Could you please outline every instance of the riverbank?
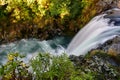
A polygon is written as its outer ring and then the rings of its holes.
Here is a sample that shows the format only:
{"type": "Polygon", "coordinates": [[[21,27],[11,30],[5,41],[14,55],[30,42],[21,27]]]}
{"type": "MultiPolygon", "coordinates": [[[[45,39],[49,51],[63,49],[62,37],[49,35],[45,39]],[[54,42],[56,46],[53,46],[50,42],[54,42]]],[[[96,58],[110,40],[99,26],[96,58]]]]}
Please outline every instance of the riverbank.
{"type": "Polygon", "coordinates": [[[42,1],[30,1],[32,2],[26,1],[11,1],[13,0],[5,1],[3,0],[0,4],[0,11],[1,9],[0,15],[1,19],[0,17],[0,43],[4,43],[11,42],[25,38],[36,38],[42,40],[50,39],[54,37],[55,36],[59,36],[59,35],[63,36],[65,35],[74,36],[85,24],[89,22],[90,19],[94,17],[94,16],[103,12],[109,9],[116,7],[117,5],[115,0],[113,1],[114,0],[107,1],[97,0],[91,1],[93,0],[87,1],[83,1],[85,0],[79,1],[70,1],[72,0],[57,2],[59,1],[52,1],[48,0],[42,1]],[[56,6],[56,3],[60,3],[58,4],[56,6]],[[88,8],[91,7],[91,9],[88,8]]]}
{"type": "MultiPolygon", "coordinates": [[[[78,31],[96,15],[101,14],[105,11],[112,8],[117,7],[117,0],[73,0],[75,1],[69,0],[60,1],[56,0],[21,0],[17,1],[9,0],[3,0],[0,4],[0,62],[0,80],[84,80],[120,80],[120,47],[119,26],[116,27],[116,25],[107,23],[109,19],[104,19],[103,15],[97,16],[87,28],[83,29],[82,34],[75,39],[72,44],[70,50],[69,48],[69,53],[66,53],[66,49],[71,40],[71,35],[73,37],[78,31]],[[74,55],[70,54],[72,49],[74,55]],[[98,43],[98,45],[95,45],[94,44],[98,43]],[[70,35],[70,38],[66,38],[69,37],[70,35]]],[[[110,14],[111,17],[111,11],[110,14]]]]}
{"type": "Polygon", "coordinates": [[[17,79],[38,80],[44,80],[42,79],[49,80],[61,80],[59,79],[68,80],[78,80],[76,79],[83,80],[81,79],[88,80],[106,80],[110,79],[111,80],[119,80],[120,78],[120,65],[118,65],[112,56],[108,54],[103,52],[104,51],[93,51],[95,52],[88,53],[85,57],[81,56],[76,56],[72,55],[69,57],[65,54],[59,55],[61,56],[55,56],[51,55],[48,53],[40,53],[30,60],[30,62],[28,63],[23,62],[22,60],[24,57],[17,53],[12,53],[8,54],[8,62],[2,66],[0,68],[0,75],[2,80],[6,80],[6,79],[10,80],[10,79],[14,80],[17,79]]]}

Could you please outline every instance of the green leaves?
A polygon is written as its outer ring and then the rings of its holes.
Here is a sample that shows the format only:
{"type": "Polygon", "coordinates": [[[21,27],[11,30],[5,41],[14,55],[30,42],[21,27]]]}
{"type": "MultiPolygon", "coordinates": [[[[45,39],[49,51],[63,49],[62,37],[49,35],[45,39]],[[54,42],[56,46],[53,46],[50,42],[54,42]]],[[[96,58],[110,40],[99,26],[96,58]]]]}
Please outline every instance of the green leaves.
{"type": "MultiPolygon", "coordinates": [[[[87,3],[86,0],[78,1],[80,0],[71,1],[73,0],[36,0],[38,1],[32,0],[8,0],[6,1],[7,7],[3,10],[5,10],[9,11],[5,13],[7,13],[11,12],[14,8],[14,12],[11,13],[13,14],[11,14],[14,20],[16,19],[16,22],[22,20],[29,20],[29,19],[37,17],[37,15],[33,17],[33,16],[30,15],[33,14],[38,14],[42,17],[48,16],[50,17],[54,17],[58,16],[61,17],[62,20],[66,15],[70,17],[70,18],[74,18],[79,15],[81,15],[78,13],[81,13],[82,9],[85,5],[84,6],[81,4],[89,4],[87,0],[87,3]]],[[[3,13],[2,12],[5,12],[2,10],[1,9],[1,17],[3,13]]]]}
{"type": "MultiPolygon", "coordinates": [[[[92,62],[92,55],[84,57],[84,60],[80,60],[76,57],[77,60],[71,62],[69,58],[66,54],[62,53],[64,54],[57,56],[59,55],[52,55],[48,53],[40,53],[31,59],[31,60],[28,67],[27,63],[26,65],[22,60],[23,56],[21,57],[20,58],[20,54],[16,53],[11,53],[7,56],[12,57],[14,57],[11,59],[7,58],[9,59],[7,63],[0,67],[0,76],[2,80],[96,80],[100,78],[101,79],[105,79],[106,71],[102,73],[100,72],[102,71],[98,71],[98,67],[100,66],[98,63],[98,62],[102,63],[100,61],[95,61],[94,58],[92,62]],[[31,72],[28,71],[29,66],[30,68],[31,68],[31,72]],[[94,63],[97,62],[97,63],[98,64],[94,63]],[[82,65],[81,63],[82,61],[82,65]]],[[[110,73],[109,75],[109,71],[107,71],[107,76],[106,77],[113,79],[117,79],[118,80],[119,78],[119,67],[115,67],[108,65],[108,68],[105,70],[110,70],[115,73],[114,74],[118,76],[118,77],[114,77],[114,75],[110,73]]],[[[99,55],[98,51],[96,54],[98,53],[99,57],[101,56],[101,58],[105,59],[105,57],[101,51],[99,55]]],[[[107,55],[106,53],[105,55],[107,55]]],[[[96,59],[98,59],[97,57],[96,59]]],[[[100,60],[102,61],[104,60],[100,60]]]]}
{"type": "MultiPolygon", "coordinates": [[[[98,11],[94,8],[99,8],[97,7],[96,6],[96,1],[100,1],[98,0],[2,0],[0,8],[0,26],[1,24],[0,38],[11,40],[13,40],[17,37],[18,38],[28,38],[32,36],[33,37],[44,39],[48,39],[52,35],[45,32],[52,32],[56,35],[59,35],[59,33],[58,29],[60,29],[60,35],[72,35],[74,34],[90,20],[97,12],[98,11]],[[30,34],[29,31],[31,32],[31,30],[34,31],[36,31],[36,34],[30,34]],[[7,33],[7,34],[4,34],[4,32],[7,32],[7,33]],[[11,33],[9,35],[8,32],[11,33]],[[91,7],[91,9],[88,8],[91,7]],[[42,33],[43,35],[40,34],[42,33]],[[34,27],[35,26],[37,27],[34,27]],[[53,30],[54,29],[56,30],[53,30]]],[[[32,33],[34,33],[33,31],[32,33]]]]}
{"type": "Polygon", "coordinates": [[[71,76],[74,71],[73,63],[68,59],[67,55],[64,54],[59,56],[54,56],[47,53],[39,53],[38,57],[37,55],[33,60],[32,58],[31,65],[32,66],[34,73],[35,71],[36,80],[51,80],[49,79],[53,80],[56,79],[61,80],[66,79],[71,76]]]}
{"type": "MultiPolygon", "coordinates": [[[[0,71],[0,75],[2,76],[2,80],[12,80],[10,79],[15,80],[22,80],[20,79],[24,80],[31,77],[30,74],[29,72],[28,74],[28,67],[30,67],[26,65],[26,64],[20,59],[24,57],[17,53],[9,53],[8,55],[8,59],[7,63],[1,66],[0,71]]],[[[27,79],[30,80],[32,79],[27,79]]]]}

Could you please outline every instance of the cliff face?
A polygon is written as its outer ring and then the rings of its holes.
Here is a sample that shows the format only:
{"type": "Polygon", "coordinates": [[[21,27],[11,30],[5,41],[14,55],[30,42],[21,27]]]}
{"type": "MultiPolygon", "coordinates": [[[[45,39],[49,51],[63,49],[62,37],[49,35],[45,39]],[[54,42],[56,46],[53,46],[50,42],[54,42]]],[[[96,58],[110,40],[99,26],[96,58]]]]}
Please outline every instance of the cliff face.
{"type": "Polygon", "coordinates": [[[117,7],[117,1],[119,0],[84,0],[80,1],[76,0],[75,1],[69,0],[61,1],[59,2],[55,0],[47,0],[35,1],[31,2],[25,1],[20,0],[20,2],[17,1],[15,2],[11,0],[7,1],[0,2],[0,36],[1,42],[4,41],[12,41],[23,38],[31,38],[29,37],[39,38],[40,40],[47,39],[51,38],[57,35],[68,35],[72,36],[81,28],[93,17],[98,14],[102,13],[102,12],[107,10],[111,8],[117,7]]]}

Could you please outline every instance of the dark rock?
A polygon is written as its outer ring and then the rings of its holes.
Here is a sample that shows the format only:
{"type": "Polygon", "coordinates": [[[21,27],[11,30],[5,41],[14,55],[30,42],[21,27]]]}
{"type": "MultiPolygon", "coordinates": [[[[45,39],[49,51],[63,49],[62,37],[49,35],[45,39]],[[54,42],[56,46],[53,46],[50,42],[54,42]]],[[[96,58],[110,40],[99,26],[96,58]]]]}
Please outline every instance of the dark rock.
{"type": "Polygon", "coordinates": [[[119,26],[120,26],[120,9],[111,9],[113,10],[109,10],[104,13],[106,13],[108,14],[103,17],[105,18],[109,18],[110,19],[109,24],[112,23],[114,23],[114,25],[119,26]]]}
{"type": "Polygon", "coordinates": [[[69,58],[72,62],[75,62],[75,65],[81,65],[85,62],[84,58],[85,57],[81,55],[81,56],[70,55],[69,58]]]}
{"type": "Polygon", "coordinates": [[[111,65],[110,59],[111,61],[111,57],[107,55],[108,56],[104,56],[103,54],[96,54],[92,56],[82,57],[84,56],[77,56],[71,55],[70,58],[73,62],[77,68],[78,69],[82,69],[83,71],[83,73],[91,73],[92,72],[96,74],[94,75],[96,79],[94,80],[100,80],[98,79],[104,80],[102,79],[109,80],[117,80],[118,78],[116,77],[120,75],[119,73],[115,68],[116,66],[112,64],[111,65]],[[77,64],[80,63],[82,64],[77,64]]]}
{"type": "Polygon", "coordinates": [[[78,61],[82,61],[84,58],[81,54],[81,56],[70,55],[69,58],[71,61],[76,61],[74,62],[78,61]]]}
{"type": "MultiPolygon", "coordinates": [[[[114,38],[107,41],[103,44],[99,44],[97,48],[96,49],[105,51],[105,52],[109,52],[109,50],[112,50],[116,52],[116,54],[120,54],[120,36],[118,36],[114,37],[114,38]]],[[[95,49],[94,49],[94,50],[95,50],[95,49]]]]}

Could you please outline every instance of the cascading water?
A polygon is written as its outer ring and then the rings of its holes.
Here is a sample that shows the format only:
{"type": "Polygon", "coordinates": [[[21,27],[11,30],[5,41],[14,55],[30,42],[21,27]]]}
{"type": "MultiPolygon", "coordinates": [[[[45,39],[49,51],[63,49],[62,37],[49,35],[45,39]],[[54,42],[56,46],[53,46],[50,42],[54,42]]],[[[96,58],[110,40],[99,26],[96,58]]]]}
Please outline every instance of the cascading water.
{"type": "Polygon", "coordinates": [[[17,52],[21,54],[25,54],[26,56],[25,60],[26,62],[30,60],[32,56],[33,57],[38,53],[40,52],[45,53],[43,52],[48,53],[50,53],[54,55],[60,55],[60,54],[65,52],[65,48],[66,48],[71,39],[70,37],[55,37],[54,39],[48,40],[40,41],[36,39],[22,39],[22,40],[11,43],[6,44],[2,45],[0,45],[0,64],[4,64],[6,61],[6,55],[9,53],[14,52],[12,53],[17,52]]]}
{"type": "Polygon", "coordinates": [[[105,15],[107,14],[102,14],[98,16],[97,16],[90,21],[84,28],[80,30],[76,36],[75,36],[71,42],[67,48],[67,46],[71,39],[72,38],[66,37],[57,37],[51,40],[44,41],[40,41],[36,39],[22,39],[22,40],[11,43],[6,44],[2,45],[0,45],[0,64],[2,64],[6,62],[6,58],[7,53],[14,52],[23,53],[21,54],[26,54],[26,61],[30,61],[28,60],[35,55],[40,52],[46,52],[51,53],[57,55],[61,54],[61,53],[65,52],[69,55],[74,55],[78,56],[80,55],[84,55],[89,51],[94,48],[95,48],[100,44],[101,44],[110,39],[120,34],[120,26],[116,25],[120,22],[120,18],[115,16],[111,17],[112,16],[107,16],[105,15]],[[115,20],[115,26],[114,24],[113,20],[114,22],[115,20]],[[105,16],[107,17],[105,18],[104,18],[105,16]]]}
{"type": "MultiPolygon", "coordinates": [[[[115,15],[115,14],[107,16],[109,15],[106,14],[102,14],[100,15],[95,17],[82,29],[81,29],[73,39],[69,45],[67,49],[67,53],[69,53],[69,55],[74,55],[78,56],[80,55],[84,55],[89,51],[94,48],[95,48],[100,44],[101,44],[110,39],[116,36],[120,35],[120,27],[119,22],[120,24],[120,19],[119,14],[115,15]]],[[[115,9],[113,10],[120,11],[119,9],[115,9]]]]}

